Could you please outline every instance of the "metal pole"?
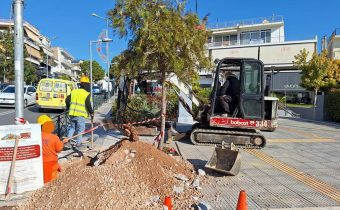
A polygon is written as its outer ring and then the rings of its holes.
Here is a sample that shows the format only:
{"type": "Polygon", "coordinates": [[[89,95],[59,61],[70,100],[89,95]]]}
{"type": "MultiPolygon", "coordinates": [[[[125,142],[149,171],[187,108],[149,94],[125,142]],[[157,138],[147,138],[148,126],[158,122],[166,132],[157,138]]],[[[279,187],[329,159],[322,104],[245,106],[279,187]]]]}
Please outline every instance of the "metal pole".
{"type": "Polygon", "coordinates": [[[24,61],[24,53],[23,49],[24,45],[23,22],[23,10],[24,0],[14,0],[13,2],[14,14],[14,43],[15,49],[14,47],[15,55],[14,63],[15,75],[15,111],[16,117],[24,117],[24,61]]]}
{"type": "Polygon", "coordinates": [[[198,5],[197,0],[196,0],[195,11],[196,11],[196,15],[197,15],[198,9],[198,5]]]}
{"type": "Polygon", "coordinates": [[[90,90],[91,104],[93,109],[94,109],[93,94],[93,89],[92,91],[93,86],[93,82],[92,69],[92,41],[89,42],[90,52],[90,90]]]}
{"type": "MultiPolygon", "coordinates": [[[[107,66],[107,76],[109,81],[108,84],[108,98],[110,101],[110,94],[111,96],[110,91],[110,75],[109,73],[110,69],[109,54],[109,42],[106,42],[106,50],[107,66]]],[[[109,38],[108,35],[109,20],[110,19],[106,18],[106,36],[107,40],[109,38]]]]}
{"type": "Polygon", "coordinates": [[[271,96],[273,96],[273,81],[274,77],[273,79],[274,72],[274,68],[276,67],[272,67],[271,78],[271,89],[270,87],[271,96]]]}
{"type": "Polygon", "coordinates": [[[49,61],[48,60],[48,53],[46,54],[47,56],[47,62],[46,60],[47,67],[46,78],[48,78],[49,71],[48,70],[49,61]]]}

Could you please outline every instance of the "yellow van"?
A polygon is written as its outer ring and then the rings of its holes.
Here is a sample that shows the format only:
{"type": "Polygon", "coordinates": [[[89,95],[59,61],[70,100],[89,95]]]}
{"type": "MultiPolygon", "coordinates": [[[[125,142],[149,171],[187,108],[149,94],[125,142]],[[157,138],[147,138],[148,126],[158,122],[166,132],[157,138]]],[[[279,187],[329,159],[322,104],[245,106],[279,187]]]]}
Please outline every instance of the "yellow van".
{"type": "Polygon", "coordinates": [[[37,88],[36,101],[39,111],[43,111],[45,109],[66,109],[66,105],[65,100],[67,96],[71,94],[72,89],[77,89],[77,84],[74,82],[69,81],[60,79],[41,79],[39,83],[37,88]]]}

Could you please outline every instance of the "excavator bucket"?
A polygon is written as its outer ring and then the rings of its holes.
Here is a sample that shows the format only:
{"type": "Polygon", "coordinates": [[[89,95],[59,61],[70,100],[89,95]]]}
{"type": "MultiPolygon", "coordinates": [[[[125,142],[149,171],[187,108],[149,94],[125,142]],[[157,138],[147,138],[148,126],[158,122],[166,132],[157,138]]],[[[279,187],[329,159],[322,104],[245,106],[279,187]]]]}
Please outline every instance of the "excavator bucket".
{"type": "Polygon", "coordinates": [[[227,175],[234,176],[238,174],[241,164],[241,159],[240,150],[237,148],[232,144],[226,147],[223,143],[222,145],[216,146],[212,156],[208,163],[205,166],[205,168],[214,171],[227,175]]]}

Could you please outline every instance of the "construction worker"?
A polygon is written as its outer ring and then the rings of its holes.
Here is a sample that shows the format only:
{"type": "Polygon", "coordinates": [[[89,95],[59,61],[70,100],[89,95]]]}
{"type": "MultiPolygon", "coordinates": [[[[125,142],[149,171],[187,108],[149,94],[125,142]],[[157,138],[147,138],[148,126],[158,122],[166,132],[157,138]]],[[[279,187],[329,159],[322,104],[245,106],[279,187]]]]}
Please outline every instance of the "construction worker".
{"type": "Polygon", "coordinates": [[[58,136],[52,133],[55,129],[55,126],[51,118],[46,115],[42,115],[38,117],[37,122],[41,125],[42,137],[43,169],[44,179],[44,183],[47,183],[57,178],[58,172],[59,170],[60,172],[60,167],[58,163],[58,157],[57,153],[61,152],[63,148],[64,143],[68,142],[68,138],[62,141],[61,142],[58,136]]]}
{"type": "MultiPolygon", "coordinates": [[[[82,76],[80,80],[80,88],[72,90],[71,94],[66,98],[66,104],[69,110],[70,122],[69,131],[68,129],[67,137],[69,138],[74,135],[83,133],[85,129],[85,121],[90,115],[93,119],[94,112],[91,104],[90,89],[90,79],[86,76],[82,76]]],[[[75,146],[79,149],[81,145],[82,135],[79,135],[76,139],[76,144],[75,146]]]]}

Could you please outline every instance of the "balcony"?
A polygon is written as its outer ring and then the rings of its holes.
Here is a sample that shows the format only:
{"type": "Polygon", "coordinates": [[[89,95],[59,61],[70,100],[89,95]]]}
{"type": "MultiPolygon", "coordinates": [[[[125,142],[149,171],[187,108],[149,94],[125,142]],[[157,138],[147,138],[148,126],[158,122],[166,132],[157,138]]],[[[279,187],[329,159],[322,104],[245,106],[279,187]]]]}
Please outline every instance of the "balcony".
{"type": "Polygon", "coordinates": [[[209,24],[208,24],[207,28],[212,29],[227,28],[243,26],[249,26],[254,25],[261,24],[278,23],[283,22],[283,16],[279,15],[274,15],[269,17],[264,17],[248,19],[232,21],[209,24]]]}
{"type": "Polygon", "coordinates": [[[336,36],[340,36],[340,28],[336,28],[331,35],[328,40],[328,42],[329,44],[331,40],[336,36]]]}

